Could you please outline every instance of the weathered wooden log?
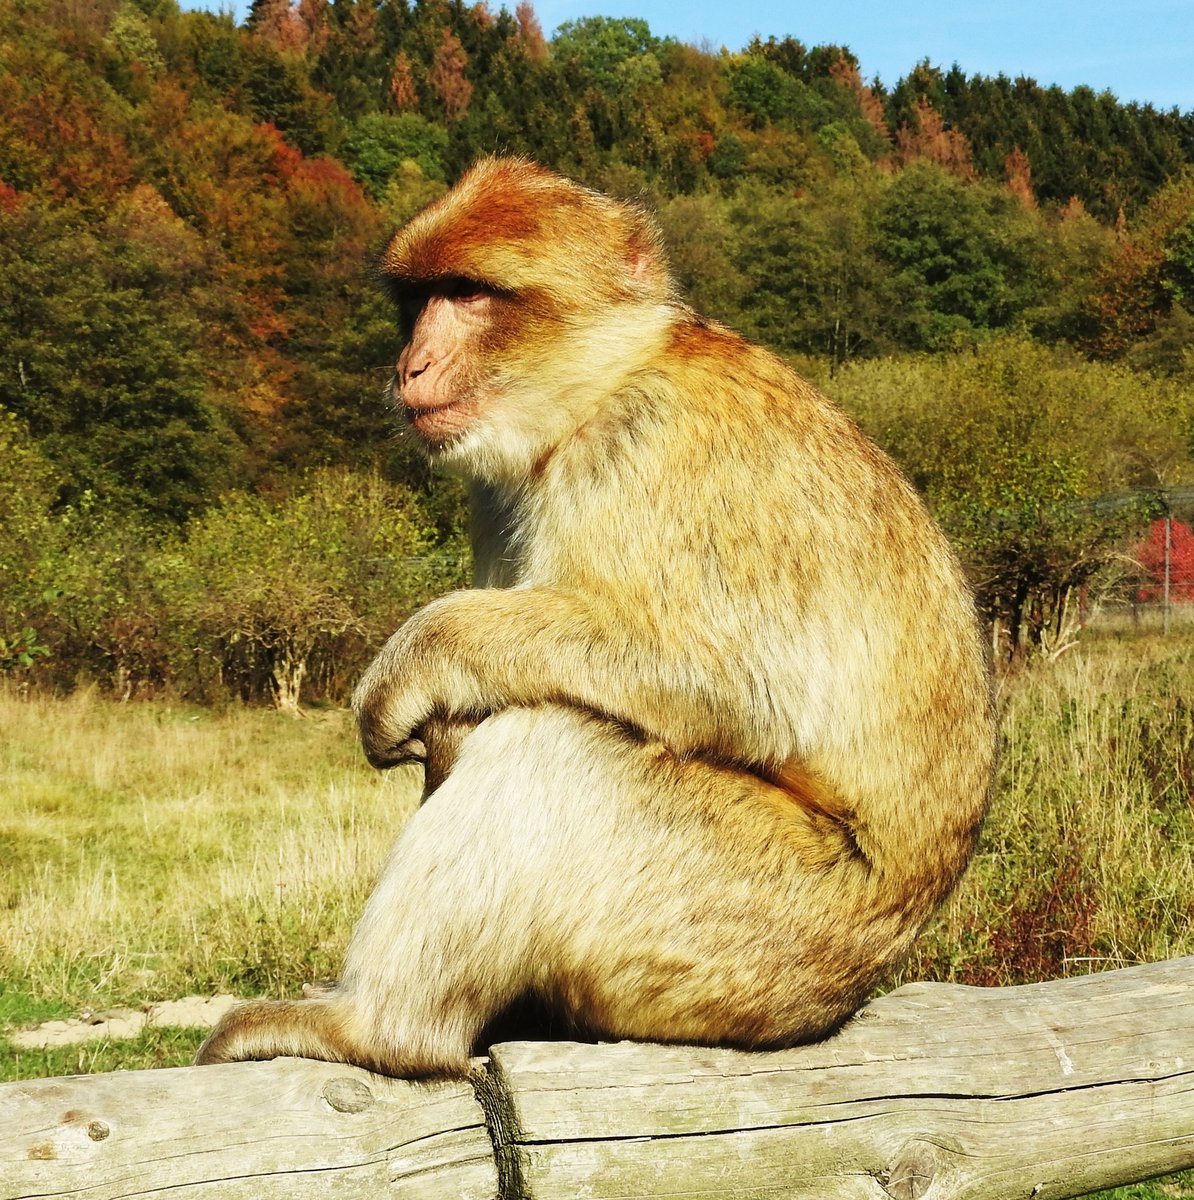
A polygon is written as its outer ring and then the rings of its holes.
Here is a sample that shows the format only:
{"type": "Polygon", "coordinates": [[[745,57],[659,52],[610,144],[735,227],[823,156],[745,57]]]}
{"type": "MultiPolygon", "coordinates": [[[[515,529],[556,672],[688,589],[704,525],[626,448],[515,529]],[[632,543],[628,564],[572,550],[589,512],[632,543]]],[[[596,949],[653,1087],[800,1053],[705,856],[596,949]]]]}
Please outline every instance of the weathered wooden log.
{"type": "Polygon", "coordinates": [[[813,1046],[767,1054],[639,1044],[511,1043],[495,1046],[468,1083],[421,1084],[386,1079],[356,1069],[298,1060],[39,1080],[0,1085],[0,1200],[77,1196],[103,1200],[172,1195],[173,1200],[336,1197],[485,1200],[663,1197],[907,1200],[1063,1198],[1194,1165],[1194,962],[1192,958],[1025,987],[989,989],[914,983],[873,1002],[836,1036],[813,1046]]]}
{"type": "Polygon", "coordinates": [[[498,1191],[493,1150],[481,1109],[469,1084],[419,1084],[377,1076],[360,1069],[296,1059],[46,1079],[0,1085],[0,1198],[75,1196],[94,1198],[168,1197],[189,1200],[322,1200],[331,1196],[365,1200],[396,1196],[407,1200],[491,1200],[498,1191]]]}

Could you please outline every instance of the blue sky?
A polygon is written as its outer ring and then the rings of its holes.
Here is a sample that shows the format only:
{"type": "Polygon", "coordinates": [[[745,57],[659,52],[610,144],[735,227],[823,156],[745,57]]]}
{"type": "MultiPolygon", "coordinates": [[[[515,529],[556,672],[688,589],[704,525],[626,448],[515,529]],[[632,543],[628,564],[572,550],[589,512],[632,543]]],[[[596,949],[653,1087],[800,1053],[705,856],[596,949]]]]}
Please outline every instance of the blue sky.
{"type": "MultiPolygon", "coordinates": [[[[1068,89],[1081,84],[1112,91],[1120,100],[1150,102],[1160,108],[1194,109],[1194,0],[1002,0],[1001,4],[960,0],[924,0],[910,7],[874,0],[840,0],[810,4],[782,3],[778,0],[630,0],[625,4],[588,0],[538,0],[534,7],[548,36],[561,22],[587,15],[634,16],[648,20],[654,34],[740,50],[754,34],[796,37],[807,45],[832,43],[848,45],[860,60],[864,77],[893,84],[923,57],[947,69],[955,60],[969,74],[1029,75],[1044,85],[1056,83],[1068,89]]],[[[216,0],[183,0],[185,7],[230,7],[243,14],[248,4],[216,0]]],[[[492,8],[503,7],[502,0],[490,0],[492,8]]],[[[504,0],[512,10],[516,0],[504,0]]]]}

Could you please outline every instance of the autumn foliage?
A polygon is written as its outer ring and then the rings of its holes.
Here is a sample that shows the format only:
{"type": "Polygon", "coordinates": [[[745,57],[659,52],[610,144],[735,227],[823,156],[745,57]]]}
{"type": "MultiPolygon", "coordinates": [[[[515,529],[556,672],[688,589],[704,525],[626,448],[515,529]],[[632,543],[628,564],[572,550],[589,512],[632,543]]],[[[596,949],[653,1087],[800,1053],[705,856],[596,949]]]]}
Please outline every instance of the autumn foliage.
{"type": "Polygon", "coordinates": [[[1157,601],[1164,599],[1166,574],[1168,574],[1168,596],[1171,603],[1194,601],[1194,532],[1188,524],[1179,520],[1172,520],[1167,524],[1164,519],[1158,519],[1150,526],[1147,539],[1136,549],[1136,555],[1147,580],[1138,590],[1137,596],[1140,601],[1157,601]]]}
{"type": "MultiPolygon", "coordinates": [[[[0,536],[0,639],[42,638],[35,668],[66,684],[79,671],[127,692],[169,686],[270,695],[272,633],[247,634],[182,631],[177,614],[197,611],[169,589],[200,530],[242,528],[209,515],[239,504],[275,513],[315,489],[376,498],[373,479],[415,523],[419,578],[403,582],[406,597],[460,566],[463,497],[451,481],[435,479],[396,437],[384,393],[397,346],[393,317],[373,281],[370,259],[389,228],[435,198],[480,154],[517,152],[656,209],[680,284],[698,308],[785,354],[822,381],[854,380],[842,403],[859,408],[923,357],[970,389],[928,426],[924,441],[953,473],[940,496],[986,597],[1044,627],[1014,583],[1030,569],[1055,571],[1051,582],[1025,584],[1033,596],[1086,574],[1094,551],[1048,499],[1185,482],[1194,438],[1194,116],[1118,102],[1112,95],[916,64],[891,87],[870,79],[848,48],[770,36],[722,53],[657,37],[639,17],[581,17],[545,36],[533,7],[422,0],[253,0],[244,23],[165,0],[0,0],[0,536]],[[996,414],[1017,380],[1052,379],[1037,353],[1065,362],[1096,359],[1107,373],[1048,400],[1058,422],[1080,406],[1117,417],[1086,427],[1101,466],[1076,473],[1039,422],[1028,442],[999,453],[966,402],[996,414]],[[1038,528],[991,537],[984,496],[1038,521],[1038,528]],[[1037,362],[1035,376],[1008,363],[1037,362]]],[[[330,658],[365,652],[380,594],[361,583],[362,611],[335,633],[330,616],[309,647],[304,686],[335,690],[347,669],[330,658]]],[[[918,416],[870,429],[891,447],[918,416]]]]}

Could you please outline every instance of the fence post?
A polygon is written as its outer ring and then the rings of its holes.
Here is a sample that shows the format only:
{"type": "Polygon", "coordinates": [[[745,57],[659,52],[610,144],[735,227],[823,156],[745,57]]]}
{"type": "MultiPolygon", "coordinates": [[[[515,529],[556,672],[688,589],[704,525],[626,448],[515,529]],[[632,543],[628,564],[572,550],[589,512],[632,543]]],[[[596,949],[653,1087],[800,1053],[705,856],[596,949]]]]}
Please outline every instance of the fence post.
{"type": "Polygon", "coordinates": [[[1163,634],[1167,636],[1170,630],[1170,594],[1171,572],[1172,515],[1166,511],[1165,519],[1164,570],[1163,612],[1163,634]]]}

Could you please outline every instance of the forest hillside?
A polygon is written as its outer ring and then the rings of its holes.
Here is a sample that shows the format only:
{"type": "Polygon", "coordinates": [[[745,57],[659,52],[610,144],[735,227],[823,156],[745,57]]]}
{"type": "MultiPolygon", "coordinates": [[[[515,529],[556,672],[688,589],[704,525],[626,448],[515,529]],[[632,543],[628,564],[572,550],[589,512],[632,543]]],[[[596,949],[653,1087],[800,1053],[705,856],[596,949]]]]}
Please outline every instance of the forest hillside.
{"type": "Polygon", "coordinates": [[[0,0],[0,668],[61,686],[90,678],[119,693],[338,699],[372,646],[425,597],[463,577],[462,499],[452,482],[432,478],[398,438],[383,394],[397,345],[393,320],[369,264],[386,233],[447,187],[481,153],[521,152],[615,194],[639,197],[659,215],[677,276],[696,307],[772,347],[829,390],[908,470],[961,550],[1002,653],[1054,648],[1068,636],[1076,598],[1124,587],[1133,540],[1194,481],[1194,114],[1121,103],[1112,95],[922,64],[887,89],[844,46],[807,46],[786,33],[720,53],[656,37],[643,20],[584,17],[545,35],[529,2],[510,10],[452,0],[255,0],[244,24],[166,0],[0,0]]]}

